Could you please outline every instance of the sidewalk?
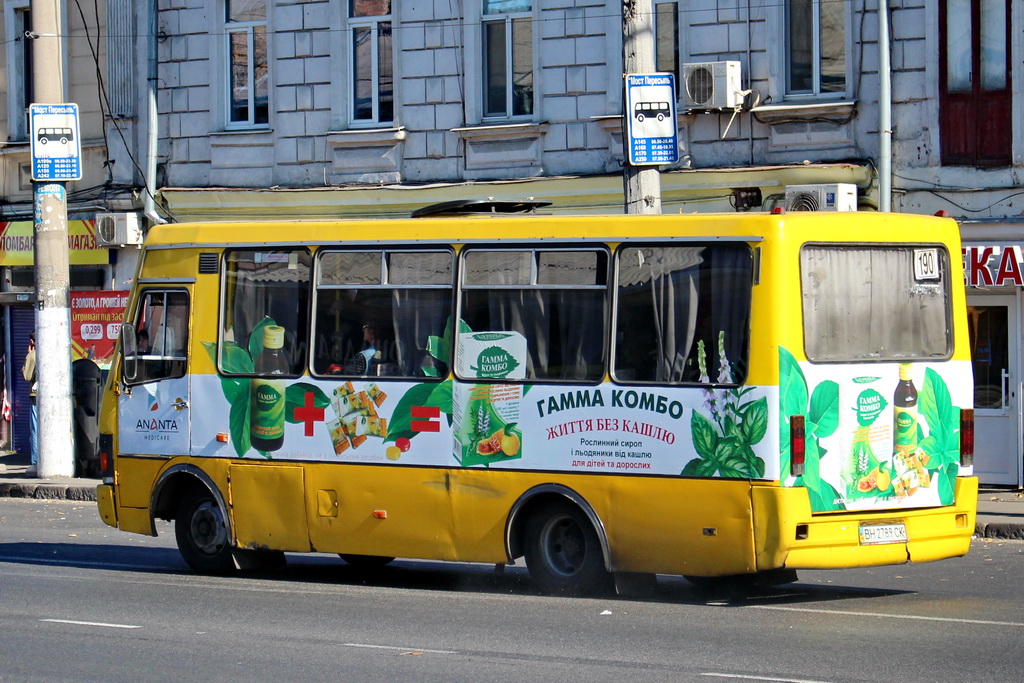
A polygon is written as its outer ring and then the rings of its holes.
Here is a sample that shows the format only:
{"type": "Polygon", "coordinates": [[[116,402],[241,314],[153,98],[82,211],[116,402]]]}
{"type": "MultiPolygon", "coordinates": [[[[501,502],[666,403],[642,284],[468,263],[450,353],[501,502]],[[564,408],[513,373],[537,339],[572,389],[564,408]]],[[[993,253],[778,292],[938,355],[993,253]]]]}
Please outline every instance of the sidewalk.
{"type": "Polygon", "coordinates": [[[0,497],[71,500],[76,501],[96,501],[96,487],[102,482],[96,479],[65,477],[44,479],[26,474],[30,461],[28,456],[10,452],[0,452],[0,497]]]}
{"type": "MultiPolygon", "coordinates": [[[[101,483],[98,479],[75,478],[67,477],[44,479],[27,476],[28,457],[17,454],[0,452],[0,497],[96,501],[96,486],[101,483]]],[[[981,486],[979,491],[978,512],[976,523],[976,536],[987,538],[1024,540],[1024,490],[981,486]]]]}

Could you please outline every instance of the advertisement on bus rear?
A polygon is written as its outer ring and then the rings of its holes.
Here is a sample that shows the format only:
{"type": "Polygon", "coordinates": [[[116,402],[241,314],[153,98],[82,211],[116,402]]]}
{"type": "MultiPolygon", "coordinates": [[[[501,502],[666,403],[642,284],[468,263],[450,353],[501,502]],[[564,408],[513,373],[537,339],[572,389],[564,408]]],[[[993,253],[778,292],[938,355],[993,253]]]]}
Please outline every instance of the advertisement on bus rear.
{"type": "Polygon", "coordinates": [[[780,349],[780,444],[782,448],[781,471],[790,473],[789,421],[792,416],[801,415],[805,421],[805,463],[803,476],[786,478],[786,485],[806,487],[814,511],[861,510],[949,505],[953,503],[956,476],[970,474],[970,468],[961,468],[959,434],[960,408],[972,408],[972,370],[969,361],[882,363],[867,365],[830,365],[799,362],[785,349],[780,349]]]}

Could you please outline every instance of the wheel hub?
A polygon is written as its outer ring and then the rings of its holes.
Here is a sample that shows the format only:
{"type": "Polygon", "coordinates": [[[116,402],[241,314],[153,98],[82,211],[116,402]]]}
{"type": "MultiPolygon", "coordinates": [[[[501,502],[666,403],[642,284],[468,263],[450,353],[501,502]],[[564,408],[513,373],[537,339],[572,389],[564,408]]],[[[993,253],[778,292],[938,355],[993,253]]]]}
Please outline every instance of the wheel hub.
{"type": "Polygon", "coordinates": [[[197,549],[207,554],[215,554],[224,548],[227,542],[227,532],[222,513],[219,506],[209,501],[204,501],[195,510],[192,516],[190,527],[192,540],[197,549]]]}

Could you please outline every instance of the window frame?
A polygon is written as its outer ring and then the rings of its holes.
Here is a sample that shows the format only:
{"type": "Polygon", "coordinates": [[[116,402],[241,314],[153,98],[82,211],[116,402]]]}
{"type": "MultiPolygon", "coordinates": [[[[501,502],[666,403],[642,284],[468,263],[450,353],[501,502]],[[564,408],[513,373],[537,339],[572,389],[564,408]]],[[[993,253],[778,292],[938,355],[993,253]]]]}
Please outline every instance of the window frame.
{"type": "Polygon", "coordinates": [[[347,88],[348,109],[347,117],[352,127],[387,125],[394,123],[396,111],[395,45],[394,34],[394,7],[389,4],[389,13],[382,15],[355,15],[354,0],[347,0],[347,28],[346,55],[348,83],[347,88]],[[358,118],[358,90],[360,81],[357,77],[358,62],[357,55],[356,33],[360,30],[368,30],[370,41],[370,83],[371,117],[358,118]],[[385,24],[391,36],[390,72],[391,86],[391,117],[381,117],[381,60],[380,35],[385,24]]]}
{"type": "MultiPolygon", "coordinates": [[[[310,346],[315,347],[320,341],[318,325],[320,291],[369,290],[389,291],[404,290],[416,291],[423,290],[448,290],[448,320],[454,320],[457,276],[457,256],[455,248],[436,245],[426,246],[420,248],[410,245],[397,245],[377,248],[354,247],[348,248],[321,247],[314,256],[312,280],[312,294],[310,324],[310,346]],[[397,285],[389,282],[391,254],[423,253],[448,254],[451,261],[451,281],[447,284],[409,284],[397,285]],[[375,284],[322,284],[322,259],[327,255],[336,253],[375,253],[381,255],[380,282],[375,284]]],[[[453,364],[452,343],[449,339],[449,351],[446,359],[440,359],[445,365],[445,371],[437,376],[423,375],[370,375],[344,372],[332,373],[318,372],[315,366],[317,353],[312,352],[307,355],[310,374],[315,377],[337,379],[365,379],[369,376],[375,379],[424,382],[439,382],[447,379],[453,364]]]]}
{"type": "Polygon", "coordinates": [[[824,89],[822,82],[821,27],[822,21],[821,10],[823,4],[833,0],[805,0],[811,7],[811,51],[810,60],[812,84],[810,90],[795,90],[793,83],[794,48],[790,22],[793,0],[787,0],[781,7],[781,24],[784,37],[782,42],[781,61],[782,89],[786,100],[814,99],[818,100],[845,99],[851,92],[853,33],[852,11],[849,3],[843,3],[843,42],[842,49],[844,58],[843,81],[843,89],[834,91],[824,89]]]}
{"type": "Polygon", "coordinates": [[[946,244],[920,242],[902,243],[818,242],[807,242],[801,245],[797,256],[800,298],[801,334],[804,353],[810,363],[823,365],[836,364],[850,364],[924,362],[939,362],[951,360],[955,347],[953,309],[953,280],[955,276],[952,257],[946,244]],[[946,323],[945,337],[946,341],[945,353],[940,356],[928,355],[891,355],[872,357],[863,355],[859,357],[832,357],[826,358],[816,353],[812,355],[807,332],[811,329],[806,311],[808,297],[805,292],[805,277],[803,261],[805,250],[815,248],[825,248],[835,250],[853,249],[882,251],[900,249],[937,249],[940,255],[941,275],[940,283],[945,301],[944,319],[946,323]]]}
{"type": "MultiPolygon", "coordinates": [[[[456,332],[451,342],[452,352],[451,372],[460,382],[475,383],[564,384],[593,385],[600,384],[608,374],[610,351],[609,333],[612,316],[613,297],[612,293],[613,253],[606,243],[590,245],[545,244],[541,247],[524,244],[505,245],[497,244],[480,244],[466,245],[458,252],[457,269],[457,281],[455,309],[456,332]],[[466,291],[510,291],[529,290],[565,291],[573,289],[604,290],[601,337],[602,351],[599,361],[602,370],[594,380],[579,378],[560,379],[528,376],[520,379],[465,377],[458,373],[459,335],[464,323],[464,295],[466,291]],[[537,284],[537,254],[543,252],[573,252],[597,253],[604,258],[603,284],[585,285],[537,284]],[[532,254],[530,284],[493,285],[489,284],[467,285],[464,279],[468,270],[465,265],[466,255],[475,252],[524,252],[532,254]]],[[[484,332],[487,330],[473,330],[473,332],[484,332]]]]}
{"type": "Polygon", "coordinates": [[[33,41],[25,39],[23,31],[27,30],[26,23],[31,27],[31,8],[29,0],[15,0],[4,4],[5,39],[7,43],[6,55],[8,120],[8,139],[13,142],[30,142],[30,126],[28,122],[28,110],[33,98],[33,41]]]}
{"type": "Polygon", "coordinates": [[[486,14],[482,3],[488,0],[477,0],[480,13],[479,24],[480,83],[479,87],[481,120],[485,123],[492,123],[498,121],[512,121],[531,120],[537,115],[538,107],[537,94],[538,90],[537,82],[539,73],[537,55],[537,36],[535,14],[538,2],[531,0],[529,10],[512,11],[493,14],[486,14]],[[529,111],[525,113],[515,113],[515,70],[514,54],[515,22],[529,21],[530,31],[530,78],[531,100],[529,111]],[[488,39],[487,28],[489,24],[502,24],[504,45],[505,108],[504,112],[495,112],[489,111],[488,39]]]}
{"type": "Polygon", "coordinates": [[[612,281],[613,294],[610,349],[608,372],[613,382],[624,385],[717,388],[735,388],[745,385],[749,375],[753,333],[751,325],[754,311],[754,287],[757,283],[758,260],[757,247],[744,240],[727,239],[714,241],[703,238],[652,242],[648,241],[623,242],[615,248],[612,281]],[[747,298],[747,315],[734,326],[744,331],[745,337],[740,356],[729,359],[734,366],[742,364],[741,372],[735,367],[731,368],[735,374],[731,383],[717,381],[717,367],[712,367],[711,356],[717,354],[717,348],[708,354],[708,369],[709,381],[649,380],[623,379],[617,375],[619,314],[621,310],[620,264],[622,255],[627,249],[704,247],[711,248],[734,245],[745,247],[750,256],[749,287],[747,298]]]}
{"type": "MultiPolygon", "coordinates": [[[[314,255],[308,247],[297,245],[269,245],[240,245],[224,249],[219,256],[220,289],[218,301],[218,323],[216,341],[216,365],[218,373],[226,377],[258,377],[265,376],[255,372],[249,373],[235,373],[224,369],[224,350],[226,331],[225,322],[229,313],[227,306],[229,278],[233,275],[230,269],[230,256],[235,253],[278,252],[291,252],[307,255],[309,262],[309,275],[306,281],[306,298],[305,325],[297,325],[294,333],[296,337],[296,352],[302,354],[292,365],[299,370],[279,376],[286,379],[293,379],[303,376],[309,362],[308,337],[311,326],[310,320],[313,282],[313,274],[312,267],[314,255]],[[305,335],[305,339],[300,339],[298,335],[305,335]],[[304,345],[299,343],[305,341],[304,345]]],[[[260,323],[257,323],[249,333],[250,338],[260,323]]],[[[281,325],[281,320],[274,320],[276,324],[281,325]]],[[[237,340],[231,340],[242,348],[237,340]]],[[[243,350],[248,351],[248,343],[243,350]]],[[[254,366],[256,359],[251,359],[254,366]]],[[[298,314],[302,316],[301,307],[298,314]]]]}
{"type": "Polygon", "coordinates": [[[663,27],[659,25],[659,19],[664,16],[673,16],[672,46],[673,56],[672,60],[673,66],[672,70],[667,72],[673,74],[675,78],[676,91],[675,96],[678,102],[680,98],[681,66],[682,52],[680,30],[681,26],[680,5],[679,0],[655,0],[653,18],[654,22],[655,62],[655,71],[666,72],[661,69],[662,63],[668,57],[661,52],[663,46],[660,40],[663,27]],[[661,11],[662,6],[672,6],[673,10],[671,13],[661,11]]]}
{"type": "Polygon", "coordinates": [[[236,21],[229,19],[231,0],[224,0],[223,7],[222,29],[225,37],[224,46],[224,62],[225,66],[224,81],[225,104],[224,121],[225,129],[229,130],[269,128],[271,109],[271,73],[269,13],[269,0],[263,0],[264,16],[263,20],[236,21]],[[233,38],[238,35],[244,35],[246,43],[246,87],[248,94],[246,120],[233,119],[235,99],[233,89],[234,66],[235,62],[232,48],[233,38]],[[266,75],[266,121],[258,120],[258,100],[256,76],[257,67],[256,52],[257,41],[256,36],[258,29],[262,29],[266,75]]]}
{"type": "MultiPolygon", "coordinates": [[[[192,298],[188,287],[169,285],[148,285],[140,288],[136,300],[136,307],[132,314],[130,325],[134,342],[131,349],[135,351],[135,355],[126,355],[123,343],[121,363],[122,363],[121,380],[127,386],[136,386],[148,383],[184,377],[187,373],[189,363],[190,323],[192,308],[192,298]],[[174,294],[182,294],[185,298],[184,338],[180,343],[181,355],[167,354],[139,353],[138,336],[142,331],[147,331],[152,325],[151,320],[143,329],[139,329],[140,321],[143,311],[147,310],[146,303],[153,294],[162,294],[164,299],[164,315],[160,324],[166,331],[168,318],[166,312],[171,309],[167,302],[167,296],[174,294]],[[130,358],[139,364],[135,376],[128,378],[126,370],[130,358]],[[152,375],[142,370],[147,367],[159,367],[168,370],[152,375]]],[[[150,352],[155,341],[150,340],[150,352]]]]}

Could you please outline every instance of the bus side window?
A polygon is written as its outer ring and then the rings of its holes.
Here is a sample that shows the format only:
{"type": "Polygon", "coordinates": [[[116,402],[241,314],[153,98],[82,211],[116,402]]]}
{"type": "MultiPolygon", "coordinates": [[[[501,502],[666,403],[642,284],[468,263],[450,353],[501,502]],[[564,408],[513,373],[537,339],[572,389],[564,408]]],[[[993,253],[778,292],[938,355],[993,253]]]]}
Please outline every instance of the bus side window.
{"type": "MultiPolygon", "coordinates": [[[[608,253],[602,249],[512,249],[468,248],[463,251],[463,271],[460,295],[462,323],[474,333],[511,332],[526,340],[525,370],[516,364],[516,376],[531,380],[597,382],[605,375],[605,365],[608,309],[608,253]]],[[[460,374],[463,379],[477,379],[472,375],[460,374]]],[[[461,367],[462,374],[471,371],[472,367],[461,367]]]]}
{"type": "Polygon", "coordinates": [[[225,281],[221,315],[222,325],[219,338],[219,370],[225,374],[254,375],[264,347],[264,328],[271,325],[284,327],[282,352],[289,376],[300,376],[305,370],[308,341],[311,255],[306,248],[271,250],[233,250],[225,253],[225,281]]]}
{"type": "Polygon", "coordinates": [[[628,382],[728,384],[742,384],[746,377],[749,347],[753,262],[750,248],[745,244],[665,246],[621,246],[617,253],[616,325],[613,375],[616,380],[628,382]]]}
{"type": "Polygon", "coordinates": [[[150,289],[143,292],[133,322],[137,341],[134,356],[129,357],[136,362],[136,377],[126,379],[127,384],[136,384],[185,376],[187,366],[187,342],[189,315],[189,297],[187,292],[182,290],[160,290],[150,289]]]}
{"type": "Polygon", "coordinates": [[[441,378],[446,377],[449,359],[437,340],[442,339],[451,315],[454,257],[450,250],[436,251],[395,249],[386,251],[322,250],[318,253],[317,284],[314,320],[313,373],[317,375],[365,376],[415,378],[441,378]]]}

